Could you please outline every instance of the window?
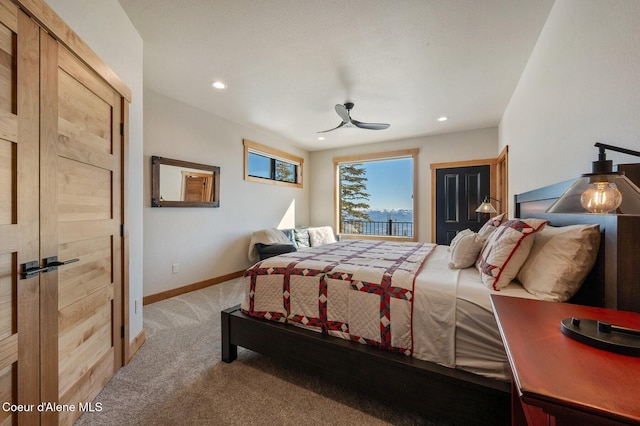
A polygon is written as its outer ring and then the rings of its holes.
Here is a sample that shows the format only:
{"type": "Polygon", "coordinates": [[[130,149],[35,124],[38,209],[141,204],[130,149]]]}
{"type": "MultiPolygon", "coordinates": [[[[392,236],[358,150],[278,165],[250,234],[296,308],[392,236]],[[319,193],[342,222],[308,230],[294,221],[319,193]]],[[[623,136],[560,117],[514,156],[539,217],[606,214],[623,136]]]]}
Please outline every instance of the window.
{"type": "Polygon", "coordinates": [[[358,235],[358,238],[412,240],[417,241],[417,161],[418,149],[373,154],[333,158],[336,183],[336,194],[335,225],[341,235],[358,235]]]}
{"type": "Polygon", "coordinates": [[[302,167],[304,159],[275,149],[246,140],[243,140],[245,155],[245,180],[267,183],[286,185],[291,185],[302,188],[302,167]]]}

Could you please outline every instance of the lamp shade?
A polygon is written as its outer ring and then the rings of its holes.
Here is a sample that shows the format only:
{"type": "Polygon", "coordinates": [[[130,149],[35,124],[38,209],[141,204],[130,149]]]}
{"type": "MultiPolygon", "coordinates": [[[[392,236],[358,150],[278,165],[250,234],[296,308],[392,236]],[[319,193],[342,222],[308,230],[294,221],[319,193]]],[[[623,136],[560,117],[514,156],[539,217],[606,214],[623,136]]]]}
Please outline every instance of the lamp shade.
{"type": "Polygon", "coordinates": [[[475,212],[480,213],[496,213],[497,211],[490,202],[483,202],[475,211],[475,212]]]}
{"type": "Polygon", "coordinates": [[[490,202],[490,197],[487,196],[477,209],[474,211],[477,213],[488,213],[490,214],[497,213],[497,211],[490,202]]]}
{"type": "Polygon", "coordinates": [[[640,189],[622,173],[594,173],[583,175],[574,182],[570,188],[548,208],[546,212],[557,213],[597,213],[640,214],[640,189]]]}

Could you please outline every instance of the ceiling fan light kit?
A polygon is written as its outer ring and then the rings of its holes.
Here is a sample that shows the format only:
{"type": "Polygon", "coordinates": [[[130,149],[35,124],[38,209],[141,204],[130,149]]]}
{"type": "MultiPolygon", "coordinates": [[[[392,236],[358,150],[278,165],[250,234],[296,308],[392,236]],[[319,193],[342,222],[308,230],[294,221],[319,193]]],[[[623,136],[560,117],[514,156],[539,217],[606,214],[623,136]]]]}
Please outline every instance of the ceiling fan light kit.
{"type": "Polygon", "coordinates": [[[352,102],[348,102],[343,105],[339,104],[335,105],[335,110],[338,115],[342,118],[342,122],[336,127],[328,130],[320,131],[317,133],[324,133],[332,131],[342,127],[351,128],[355,127],[364,129],[375,130],[381,130],[389,128],[391,124],[381,123],[366,123],[355,120],[351,118],[350,113],[351,109],[355,106],[352,102]]]}

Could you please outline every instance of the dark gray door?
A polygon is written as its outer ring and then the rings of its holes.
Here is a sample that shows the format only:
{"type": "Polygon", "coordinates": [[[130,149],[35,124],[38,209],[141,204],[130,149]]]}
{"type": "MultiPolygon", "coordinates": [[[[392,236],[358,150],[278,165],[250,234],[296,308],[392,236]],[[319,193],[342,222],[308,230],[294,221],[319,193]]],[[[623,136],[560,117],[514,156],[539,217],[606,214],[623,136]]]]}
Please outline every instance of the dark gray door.
{"type": "Polygon", "coordinates": [[[477,232],[486,220],[486,215],[476,213],[475,209],[481,204],[485,196],[490,196],[490,165],[436,169],[436,244],[448,245],[459,230],[470,229],[477,232]]]}

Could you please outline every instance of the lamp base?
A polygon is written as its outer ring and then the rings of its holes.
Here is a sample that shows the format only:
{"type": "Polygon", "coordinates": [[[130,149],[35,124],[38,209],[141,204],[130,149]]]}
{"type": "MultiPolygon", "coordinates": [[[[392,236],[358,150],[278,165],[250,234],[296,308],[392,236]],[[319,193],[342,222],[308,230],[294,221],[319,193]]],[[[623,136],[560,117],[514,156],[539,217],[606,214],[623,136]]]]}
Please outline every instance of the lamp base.
{"type": "Polygon", "coordinates": [[[595,347],[599,349],[626,355],[635,356],[640,356],[640,330],[617,326],[604,322],[588,319],[566,318],[561,321],[561,330],[563,334],[582,343],[595,347]]]}

